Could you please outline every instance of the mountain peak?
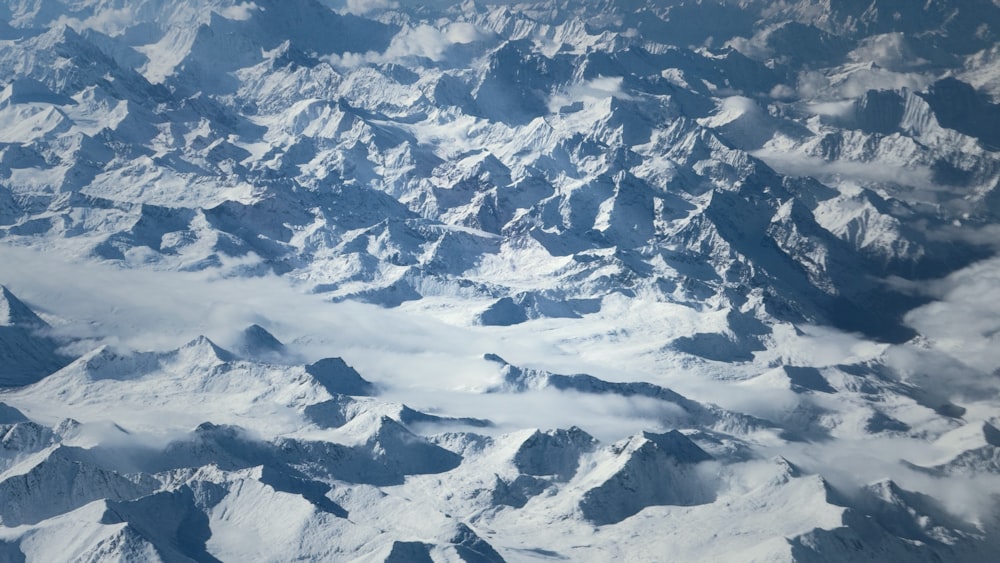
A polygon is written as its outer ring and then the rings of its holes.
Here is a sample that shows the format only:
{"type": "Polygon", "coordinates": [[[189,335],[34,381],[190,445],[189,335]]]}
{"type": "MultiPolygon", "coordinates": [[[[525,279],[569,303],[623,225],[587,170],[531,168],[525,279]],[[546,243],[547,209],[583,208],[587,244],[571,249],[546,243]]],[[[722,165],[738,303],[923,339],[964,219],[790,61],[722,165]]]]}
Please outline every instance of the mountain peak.
{"type": "Polygon", "coordinates": [[[268,331],[264,328],[257,324],[252,324],[241,332],[236,348],[236,351],[244,356],[254,358],[263,358],[280,357],[286,350],[284,344],[268,331]]]}
{"type": "Polygon", "coordinates": [[[12,293],[6,286],[0,285],[0,326],[16,326],[26,328],[40,328],[48,325],[39,316],[12,293]]]}
{"type": "Polygon", "coordinates": [[[306,367],[306,372],[331,393],[356,396],[370,396],[375,394],[375,386],[370,382],[366,380],[352,367],[341,358],[324,358],[306,367]]]}
{"type": "Polygon", "coordinates": [[[232,353],[220,347],[207,337],[203,335],[201,335],[178,349],[178,353],[197,359],[207,359],[212,362],[227,362],[232,361],[236,358],[232,353]]]}
{"type": "Polygon", "coordinates": [[[88,560],[330,560],[352,556],[406,561],[531,559],[726,560],[743,553],[761,559],[989,560],[1000,548],[993,493],[1000,492],[1000,398],[988,391],[996,366],[1000,257],[991,236],[1000,225],[1000,0],[295,0],[0,0],[0,271],[32,301],[58,293],[41,317],[4,287],[0,299],[0,500],[0,557],[0,561],[88,560]],[[974,532],[891,482],[863,491],[874,476],[914,485],[983,526],[974,532]],[[69,416],[81,422],[43,426],[69,416]]]}

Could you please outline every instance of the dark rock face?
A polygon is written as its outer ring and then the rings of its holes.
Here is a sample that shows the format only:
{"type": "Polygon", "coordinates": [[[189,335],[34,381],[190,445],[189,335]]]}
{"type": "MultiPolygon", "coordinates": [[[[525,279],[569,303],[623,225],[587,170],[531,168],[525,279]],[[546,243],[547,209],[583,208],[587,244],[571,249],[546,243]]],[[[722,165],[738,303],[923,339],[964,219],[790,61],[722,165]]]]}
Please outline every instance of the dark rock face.
{"type": "Polygon", "coordinates": [[[360,396],[369,396],[374,394],[375,390],[373,384],[363,379],[358,372],[348,365],[340,358],[326,358],[308,366],[305,370],[330,392],[336,394],[360,396]]]}
{"type": "Polygon", "coordinates": [[[16,387],[31,384],[67,365],[70,360],[59,351],[60,343],[45,335],[48,325],[33,311],[5,287],[0,284],[0,387],[16,387]]]}
{"type": "Polygon", "coordinates": [[[950,77],[934,83],[923,96],[927,101],[941,125],[979,139],[984,147],[992,151],[1000,151],[1000,105],[992,103],[981,93],[976,91],[971,85],[954,78],[950,77]]]}
{"type": "Polygon", "coordinates": [[[881,91],[869,90],[861,98],[856,101],[854,114],[855,124],[857,128],[870,133],[876,133],[884,135],[889,135],[897,131],[905,109],[903,97],[895,91],[881,91]]]}
{"type": "Polygon", "coordinates": [[[553,476],[558,480],[567,480],[575,474],[581,453],[591,450],[597,442],[590,435],[578,428],[574,427],[568,430],[557,430],[544,433],[536,431],[520,447],[514,457],[514,464],[522,474],[536,476],[553,476]]]}

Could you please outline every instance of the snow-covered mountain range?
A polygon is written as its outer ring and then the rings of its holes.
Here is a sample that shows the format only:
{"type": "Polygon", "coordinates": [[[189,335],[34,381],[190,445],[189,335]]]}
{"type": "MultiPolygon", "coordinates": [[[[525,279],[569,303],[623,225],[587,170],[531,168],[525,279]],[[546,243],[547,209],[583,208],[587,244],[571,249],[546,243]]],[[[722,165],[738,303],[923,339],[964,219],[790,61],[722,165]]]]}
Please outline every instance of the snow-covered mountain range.
{"type": "Polygon", "coordinates": [[[1000,5],[994,0],[633,0],[412,2],[381,0],[9,0],[0,5],[0,432],[0,561],[663,561],[993,561],[1000,557],[1000,120],[1000,5]]]}

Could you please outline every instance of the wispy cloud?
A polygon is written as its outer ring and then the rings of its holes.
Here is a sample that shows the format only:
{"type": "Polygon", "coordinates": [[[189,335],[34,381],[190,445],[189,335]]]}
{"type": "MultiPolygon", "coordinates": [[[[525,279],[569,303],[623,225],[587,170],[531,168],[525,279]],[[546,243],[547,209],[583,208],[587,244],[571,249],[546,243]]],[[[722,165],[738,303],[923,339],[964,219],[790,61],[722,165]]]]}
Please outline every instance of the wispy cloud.
{"type": "Polygon", "coordinates": [[[254,12],[261,9],[253,2],[243,2],[220,8],[219,14],[228,19],[240,21],[248,20],[252,17],[254,12]]]}
{"type": "Polygon", "coordinates": [[[993,258],[970,266],[943,279],[927,284],[925,289],[932,294],[939,296],[939,300],[912,311],[905,317],[905,321],[931,340],[935,349],[942,351],[963,363],[987,373],[993,373],[1000,369],[1000,258],[993,258]]]}
{"type": "Polygon", "coordinates": [[[900,185],[924,191],[933,191],[941,188],[932,182],[930,169],[926,167],[907,165],[893,165],[883,162],[829,161],[816,157],[770,149],[763,149],[751,153],[762,160],[779,173],[792,176],[808,176],[836,184],[841,182],[848,181],[864,185],[872,183],[880,183],[900,185]]]}
{"type": "Polygon", "coordinates": [[[345,0],[343,8],[345,12],[357,15],[363,15],[376,10],[393,9],[399,6],[398,2],[391,0],[345,0]]]}
{"type": "Polygon", "coordinates": [[[576,102],[592,102],[615,97],[621,99],[633,99],[622,89],[623,77],[606,77],[602,76],[580,83],[571,85],[566,89],[552,96],[549,102],[549,110],[556,113],[560,108],[576,102]]]}
{"type": "Polygon", "coordinates": [[[449,49],[454,45],[471,43],[483,39],[486,35],[474,25],[462,22],[455,22],[439,28],[424,24],[403,27],[392,40],[384,52],[346,53],[341,56],[331,56],[329,61],[338,66],[351,67],[369,63],[386,63],[403,61],[413,57],[425,58],[437,62],[446,60],[449,49]]]}
{"type": "MultiPolygon", "coordinates": [[[[251,322],[263,325],[308,360],[340,355],[385,390],[383,398],[448,415],[490,418],[499,425],[491,431],[579,426],[607,443],[643,430],[662,431],[683,425],[683,415],[671,404],[650,399],[544,390],[515,394],[481,392],[498,381],[498,367],[482,359],[483,352],[495,352],[523,365],[541,365],[567,373],[583,369],[608,379],[652,381],[670,386],[694,399],[745,412],[779,419],[799,408],[827,412],[842,425],[868,411],[860,405],[840,398],[797,393],[780,385],[752,387],[712,377],[709,369],[679,368],[652,375],[638,368],[654,358],[640,358],[613,369],[615,354],[631,357],[638,342],[605,342],[603,350],[613,352],[602,362],[597,351],[584,358],[559,344],[590,332],[607,331],[609,319],[562,320],[511,327],[466,327],[442,323],[420,309],[386,309],[358,303],[333,303],[295,288],[285,279],[268,276],[255,278],[225,277],[216,272],[161,272],[125,270],[110,265],[61,259],[54,253],[0,246],[3,282],[26,301],[48,313],[60,334],[140,350],[167,350],[203,333],[224,346],[251,322]]],[[[884,357],[906,379],[945,399],[983,389],[983,376],[1000,364],[1000,319],[1000,258],[973,266],[933,285],[942,301],[913,311],[906,320],[930,339],[931,348],[894,347],[884,357]]],[[[821,473],[847,492],[888,476],[907,488],[942,497],[952,511],[974,518],[982,508],[977,491],[1000,490],[999,483],[978,478],[932,478],[907,468],[899,459],[930,465],[949,455],[950,449],[929,444],[925,438],[855,435],[849,430],[828,441],[791,443],[766,439],[754,447],[761,456],[781,455],[811,471],[821,473]]],[[[815,329],[776,343],[775,353],[788,362],[822,365],[861,361],[881,354],[882,348],[828,329],[815,329]]],[[[629,339],[655,339],[656,326],[637,327],[629,339]]],[[[914,416],[935,417],[929,409],[913,405],[914,416]]],[[[997,393],[980,393],[980,400],[990,401],[997,393]]],[[[970,424],[984,414],[971,410],[970,424]]]]}

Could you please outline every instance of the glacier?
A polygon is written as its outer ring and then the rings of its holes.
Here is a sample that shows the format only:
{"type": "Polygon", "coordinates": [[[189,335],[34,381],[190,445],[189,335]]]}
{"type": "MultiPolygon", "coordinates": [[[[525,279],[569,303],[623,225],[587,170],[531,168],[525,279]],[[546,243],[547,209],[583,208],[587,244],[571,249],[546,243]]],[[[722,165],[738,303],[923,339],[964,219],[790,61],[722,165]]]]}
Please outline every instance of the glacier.
{"type": "Polygon", "coordinates": [[[1000,219],[1000,6],[994,0],[560,0],[404,1],[371,0],[7,0],[0,16],[0,561],[902,561],[993,561],[1000,557],[1000,259],[997,254],[1000,219]]]}

